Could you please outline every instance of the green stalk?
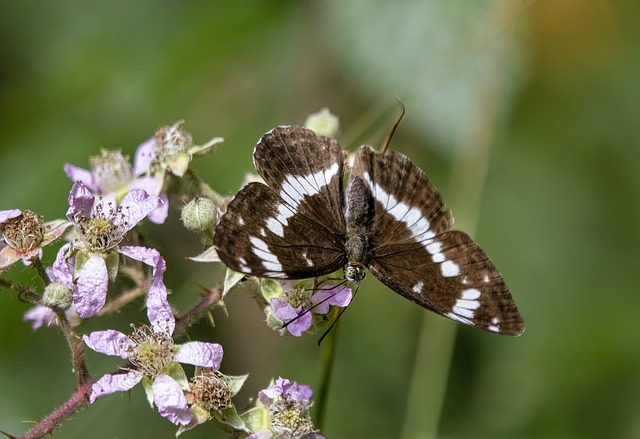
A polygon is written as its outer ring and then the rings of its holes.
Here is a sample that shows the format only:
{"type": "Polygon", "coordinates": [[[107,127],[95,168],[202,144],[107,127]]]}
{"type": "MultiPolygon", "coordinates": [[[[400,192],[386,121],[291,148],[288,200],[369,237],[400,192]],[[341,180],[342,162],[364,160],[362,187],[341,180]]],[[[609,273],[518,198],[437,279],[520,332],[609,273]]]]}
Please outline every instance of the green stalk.
{"type": "MultiPolygon", "coordinates": [[[[422,317],[419,333],[416,341],[414,362],[410,380],[404,421],[402,427],[402,437],[406,439],[438,437],[439,425],[441,417],[458,326],[444,319],[425,312],[422,317]]],[[[476,100],[476,116],[462,135],[457,155],[453,163],[448,200],[448,204],[459,220],[456,224],[456,228],[473,235],[476,227],[480,202],[484,188],[496,123],[501,88],[500,84],[507,67],[499,63],[494,75],[487,75],[486,82],[477,88],[481,91],[476,100]]],[[[509,49],[507,44],[501,56],[505,59],[509,49]]]]}
{"type": "Polygon", "coordinates": [[[318,393],[315,399],[316,403],[316,412],[315,426],[322,431],[326,417],[326,412],[328,396],[333,369],[336,345],[336,340],[338,329],[337,322],[325,337],[322,343],[322,360],[320,381],[320,385],[318,393]]]}

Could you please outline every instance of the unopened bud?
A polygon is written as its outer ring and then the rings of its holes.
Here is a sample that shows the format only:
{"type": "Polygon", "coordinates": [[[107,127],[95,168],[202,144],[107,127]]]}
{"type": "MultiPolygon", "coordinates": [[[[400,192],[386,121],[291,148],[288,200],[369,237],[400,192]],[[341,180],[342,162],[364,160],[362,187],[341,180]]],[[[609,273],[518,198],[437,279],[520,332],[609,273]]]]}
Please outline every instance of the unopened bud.
{"type": "Polygon", "coordinates": [[[50,308],[56,309],[61,311],[65,311],[71,307],[72,301],[72,291],[62,283],[54,282],[48,285],[45,289],[42,298],[42,304],[50,308]]]}
{"type": "Polygon", "coordinates": [[[217,219],[217,210],[216,205],[210,198],[198,197],[192,200],[183,207],[181,215],[182,222],[187,229],[194,232],[201,232],[213,226],[217,219]]]}

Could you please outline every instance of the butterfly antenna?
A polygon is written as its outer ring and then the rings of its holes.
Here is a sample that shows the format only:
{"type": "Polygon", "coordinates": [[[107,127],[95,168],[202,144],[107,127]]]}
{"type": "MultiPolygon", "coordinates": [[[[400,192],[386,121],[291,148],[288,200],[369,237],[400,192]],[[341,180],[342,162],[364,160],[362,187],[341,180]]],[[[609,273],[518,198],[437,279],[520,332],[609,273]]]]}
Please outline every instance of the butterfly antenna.
{"type": "MultiPolygon", "coordinates": [[[[337,316],[330,326],[323,334],[318,341],[318,345],[320,345],[325,338],[327,336],[337,323],[340,318],[349,306],[345,306],[347,307],[342,308],[337,316]]],[[[352,302],[355,297],[358,291],[360,286],[358,285],[352,297],[352,302]]]]}
{"type": "Polygon", "coordinates": [[[380,148],[380,153],[383,154],[385,153],[396,130],[405,114],[405,107],[401,100],[396,95],[396,98],[401,110],[400,114],[389,133],[387,135],[382,144],[380,148]]]}

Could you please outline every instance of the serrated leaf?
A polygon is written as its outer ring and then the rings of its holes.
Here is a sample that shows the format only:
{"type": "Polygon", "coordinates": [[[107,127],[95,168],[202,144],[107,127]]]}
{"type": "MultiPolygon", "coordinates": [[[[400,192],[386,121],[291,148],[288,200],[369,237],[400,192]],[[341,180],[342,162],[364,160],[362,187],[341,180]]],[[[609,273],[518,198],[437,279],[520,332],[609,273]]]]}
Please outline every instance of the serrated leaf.
{"type": "Polygon", "coordinates": [[[176,362],[171,363],[165,371],[166,374],[172,378],[179,384],[180,388],[186,391],[190,390],[188,379],[184,370],[180,364],[176,362]]]}
{"type": "Polygon", "coordinates": [[[252,433],[252,431],[246,426],[244,421],[238,413],[235,406],[231,406],[222,411],[222,415],[216,412],[213,413],[213,419],[219,423],[230,427],[235,430],[239,430],[248,433],[252,433]]]}
{"type": "Polygon", "coordinates": [[[84,250],[81,250],[76,253],[75,257],[74,268],[74,280],[78,277],[80,272],[85,264],[90,259],[91,255],[90,253],[84,250]]]}
{"type": "Polygon", "coordinates": [[[111,251],[104,256],[104,258],[108,274],[108,278],[113,282],[115,281],[117,276],[119,265],[120,258],[118,253],[115,251],[111,251]]]}
{"type": "Polygon", "coordinates": [[[266,301],[269,302],[273,298],[277,298],[281,296],[283,291],[282,285],[279,282],[272,279],[263,278],[261,281],[261,292],[266,301]]]}
{"type": "Polygon", "coordinates": [[[265,407],[261,404],[242,413],[240,417],[243,421],[246,427],[250,429],[252,432],[256,432],[264,430],[269,430],[270,426],[270,411],[265,407]]]}
{"type": "Polygon", "coordinates": [[[242,273],[236,272],[228,268],[226,269],[225,277],[223,289],[222,298],[224,298],[227,293],[239,282],[246,276],[242,273]]]}
{"type": "Polygon", "coordinates": [[[246,380],[249,376],[249,374],[238,376],[233,376],[223,375],[222,378],[226,383],[230,392],[230,396],[234,396],[240,391],[246,380]]]}
{"type": "Polygon", "coordinates": [[[194,257],[187,258],[196,262],[202,262],[206,263],[213,262],[221,262],[218,256],[216,249],[212,245],[202,253],[194,257]]]}
{"type": "Polygon", "coordinates": [[[154,399],[152,390],[153,380],[152,378],[145,376],[144,376],[141,381],[143,388],[144,388],[147,399],[151,407],[153,407],[154,403],[154,399]]]}

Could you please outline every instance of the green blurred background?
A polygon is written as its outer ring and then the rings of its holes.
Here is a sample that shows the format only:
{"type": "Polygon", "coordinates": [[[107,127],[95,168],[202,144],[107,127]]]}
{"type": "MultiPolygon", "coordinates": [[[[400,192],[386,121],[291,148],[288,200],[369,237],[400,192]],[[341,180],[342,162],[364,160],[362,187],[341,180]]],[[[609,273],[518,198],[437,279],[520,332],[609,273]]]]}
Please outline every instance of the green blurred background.
{"type": "MultiPolygon", "coordinates": [[[[232,194],[252,167],[251,152],[260,134],[279,124],[302,124],[307,114],[327,106],[341,118],[341,145],[353,149],[360,143],[378,144],[397,116],[396,94],[408,110],[391,147],[409,155],[441,190],[461,229],[471,232],[504,274],[528,326],[521,338],[503,338],[462,327],[418,308],[369,277],[340,323],[335,369],[324,432],[327,438],[400,437],[503,438],[640,437],[640,344],[638,340],[640,216],[640,2],[600,0],[478,1],[254,1],[250,2],[117,0],[102,2],[12,0],[3,3],[0,26],[0,209],[30,208],[52,219],[64,216],[70,183],[61,169],[65,161],[83,167],[100,148],[121,149],[129,155],[160,126],[184,119],[197,144],[219,135],[227,139],[215,153],[194,162],[197,172],[222,194],[232,194]]],[[[21,318],[27,308],[4,288],[0,293],[0,429],[16,436],[67,399],[75,387],[65,342],[53,327],[35,332],[21,318]]],[[[318,388],[321,355],[314,336],[284,340],[267,328],[258,307],[238,290],[227,299],[229,318],[216,310],[214,328],[203,322],[191,331],[192,338],[224,344],[223,373],[252,374],[236,405],[240,406],[279,374],[318,388]]],[[[55,438],[171,438],[176,429],[148,407],[141,387],[128,393],[105,397],[62,426],[55,438]]],[[[197,301],[201,285],[210,286],[219,280],[220,270],[183,259],[200,251],[198,238],[181,230],[175,205],[166,226],[147,226],[168,263],[167,282],[177,309],[185,310],[197,301]]],[[[118,315],[80,326],[80,332],[111,327],[126,331],[128,323],[146,320],[140,304],[118,315]]],[[[111,371],[119,362],[90,352],[88,362],[95,376],[111,371]]],[[[206,424],[183,435],[187,438],[225,437],[206,424]]],[[[21,265],[8,274],[12,280],[32,280],[35,274],[21,265]]],[[[45,263],[53,261],[55,248],[45,253],[45,263]]]]}

